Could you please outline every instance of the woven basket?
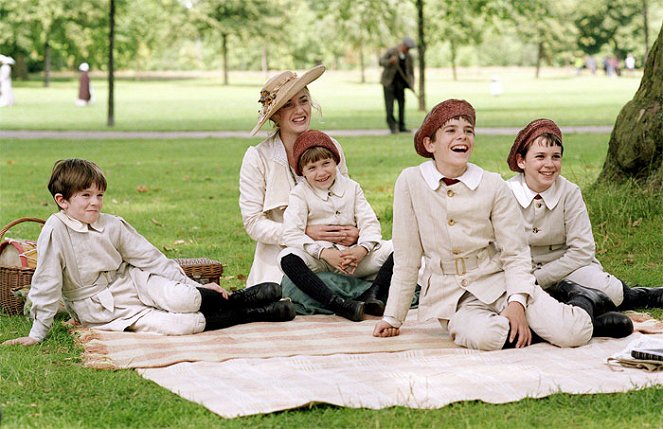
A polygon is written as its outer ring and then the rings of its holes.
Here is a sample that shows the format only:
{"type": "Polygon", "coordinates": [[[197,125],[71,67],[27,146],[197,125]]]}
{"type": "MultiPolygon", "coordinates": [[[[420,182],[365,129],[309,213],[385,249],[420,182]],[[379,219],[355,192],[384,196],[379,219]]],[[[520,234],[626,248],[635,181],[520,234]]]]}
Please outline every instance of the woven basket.
{"type": "Polygon", "coordinates": [[[215,283],[219,284],[220,278],[223,272],[223,267],[220,262],[206,258],[178,258],[174,260],[183,268],[186,275],[196,281],[202,284],[211,283],[215,283]]]}
{"type": "MultiPolygon", "coordinates": [[[[24,301],[15,296],[14,292],[26,286],[30,285],[32,277],[35,271],[34,268],[18,266],[4,266],[0,265],[0,310],[4,313],[10,315],[14,315],[22,313],[24,301]]],[[[36,218],[19,218],[6,225],[0,232],[0,242],[4,235],[9,229],[18,224],[25,222],[34,222],[44,224],[44,220],[36,218]]]]}

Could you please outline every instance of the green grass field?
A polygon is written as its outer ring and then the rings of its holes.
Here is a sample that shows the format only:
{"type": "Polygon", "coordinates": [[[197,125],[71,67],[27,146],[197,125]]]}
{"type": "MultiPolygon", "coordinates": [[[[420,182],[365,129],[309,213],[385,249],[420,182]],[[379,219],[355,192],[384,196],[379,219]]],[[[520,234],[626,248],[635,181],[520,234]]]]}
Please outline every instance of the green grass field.
{"type": "MultiPolygon", "coordinates": [[[[540,79],[534,79],[533,69],[459,69],[459,81],[453,81],[449,70],[427,70],[427,108],[447,98],[466,98],[477,108],[478,127],[522,127],[535,116],[551,118],[562,125],[612,125],[620,109],[633,95],[639,84],[640,75],[611,79],[599,74],[576,77],[572,70],[543,69],[540,79]],[[488,93],[491,76],[501,77],[504,89],[503,95],[494,98],[488,93]]],[[[261,73],[235,72],[230,75],[230,85],[223,87],[219,78],[141,80],[117,79],[115,87],[116,98],[115,116],[116,130],[251,130],[257,118],[259,90],[266,77],[261,73]]],[[[86,108],[74,107],[74,101],[77,95],[77,81],[72,78],[55,80],[45,89],[40,81],[14,82],[16,106],[0,109],[0,129],[30,129],[81,130],[106,129],[107,87],[104,76],[94,76],[93,81],[97,104],[86,108]]],[[[315,126],[322,129],[386,129],[382,93],[378,70],[368,70],[366,83],[361,85],[359,72],[328,72],[310,86],[314,99],[322,106],[322,118],[317,117],[315,126]]],[[[408,127],[417,128],[425,113],[417,111],[418,103],[414,95],[408,91],[406,104],[408,127]]]]}
{"type": "MultiPolygon", "coordinates": [[[[0,410],[4,427],[74,428],[83,427],[357,427],[473,427],[528,428],[532,427],[663,428],[663,388],[659,386],[622,394],[598,395],[555,395],[541,400],[526,400],[503,405],[463,402],[433,411],[396,408],[379,411],[345,409],[324,405],[298,410],[226,421],[142,378],[133,371],[100,371],[81,367],[80,351],[59,320],[47,341],[29,349],[14,346],[0,349],[0,410]]],[[[104,211],[121,215],[170,257],[204,256],[220,260],[226,266],[222,285],[229,289],[241,287],[252,261],[253,244],[243,229],[238,206],[238,172],[245,149],[260,139],[42,141],[0,139],[0,227],[23,215],[45,218],[56,209],[46,187],[52,164],[60,158],[79,157],[95,160],[106,172],[109,183],[104,211]]],[[[640,80],[636,78],[573,77],[572,72],[544,71],[542,79],[534,80],[532,70],[471,70],[461,73],[459,82],[451,81],[449,70],[429,71],[429,106],[447,97],[468,98],[478,109],[478,127],[521,126],[536,117],[549,116],[563,125],[612,125],[621,106],[632,97],[640,80]],[[495,99],[488,95],[488,83],[492,74],[502,74],[506,94],[495,99]]],[[[656,284],[661,282],[663,251],[663,194],[643,191],[634,185],[594,185],[607,150],[608,134],[571,134],[565,137],[564,176],[582,186],[593,224],[599,256],[606,269],[630,283],[656,284]]],[[[265,77],[260,74],[231,74],[231,86],[223,88],[215,78],[138,81],[121,79],[117,83],[116,130],[251,130],[256,119],[258,90],[265,77]]],[[[83,109],[74,107],[76,81],[58,79],[46,90],[37,82],[14,82],[18,105],[0,111],[0,129],[105,130],[105,85],[96,78],[97,105],[83,109]]],[[[402,168],[422,162],[413,149],[412,136],[338,138],[345,150],[352,177],[360,182],[382,223],[384,237],[391,237],[392,185],[402,168]]],[[[385,128],[381,93],[376,71],[371,71],[368,84],[358,84],[358,73],[328,73],[311,87],[315,99],[323,106],[323,119],[315,118],[313,128],[334,129],[385,128]]],[[[514,136],[478,136],[472,162],[509,177],[505,159],[514,136]]],[[[30,324],[24,318],[0,316],[0,341],[28,334],[30,324]]],[[[36,239],[38,228],[35,224],[24,224],[12,230],[11,236],[36,239]]],[[[408,125],[415,128],[423,117],[408,94],[408,125]]],[[[663,316],[659,309],[651,314],[663,316]]]]}

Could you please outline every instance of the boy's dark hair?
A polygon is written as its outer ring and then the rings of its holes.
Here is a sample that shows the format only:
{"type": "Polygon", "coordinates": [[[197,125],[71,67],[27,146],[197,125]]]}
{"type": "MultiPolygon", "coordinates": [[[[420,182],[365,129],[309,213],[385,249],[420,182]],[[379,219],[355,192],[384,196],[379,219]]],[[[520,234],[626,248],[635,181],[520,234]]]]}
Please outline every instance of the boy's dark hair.
{"type": "Polygon", "coordinates": [[[325,159],[331,159],[335,160],[335,157],[331,150],[325,147],[319,146],[315,146],[308,149],[300,156],[298,165],[299,171],[304,171],[304,168],[307,164],[319,161],[325,159]]]}
{"type": "Polygon", "coordinates": [[[81,159],[66,159],[58,161],[54,164],[48,186],[49,191],[54,198],[57,193],[62,195],[65,200],[69,200],[74,194],[88,188],[94,184],[102,191],[106,191],[107,183],[104,174],[100,168],[93,162],[81,159]]]}

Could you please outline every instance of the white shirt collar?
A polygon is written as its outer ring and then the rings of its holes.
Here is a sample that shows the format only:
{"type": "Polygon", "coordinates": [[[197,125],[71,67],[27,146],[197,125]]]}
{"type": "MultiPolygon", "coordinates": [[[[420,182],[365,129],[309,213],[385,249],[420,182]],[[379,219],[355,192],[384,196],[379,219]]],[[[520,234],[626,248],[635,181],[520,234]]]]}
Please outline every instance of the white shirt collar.
{"type": "MultiPolygon", "coordinates": [[[[445,177],[444,175],[437,170],[434,159],[420,164],[419,168],[424,179],[433,192],[441,186],[441,179],[445,177]]],[[[459,177],[455,178],[467,186],[469,189],[474,190],[478,187],[481,181],[483,173],[483,169],[471,163],[468,163],[465,173],[459,177]]]]}
{"type": "Polygon", "coordinates": [[[98,232],[103,232],[104,227],[101,214],[99,217],[94,223],[90,224],[83,223],[76,219],[70,217],[64,213],[64,211],[59,212],[54,215],[63,222],[67,226],[71,229],[75,231],[84,233],[88,232],[90,228],[98,232]]]}
{"type": "Polygon", "coordinates": [[[345,182],[348,180],[337,171],[337,175],[333,184],[328,190],[324,190],[313,186],[309,184],[307,180],[304,179],[304,181],[307,185],[317,197],[326,202],[332,194],[338,197],[343,197],[346,189],[345,182]]]}
{"type": "MultiPolygon", "coordinates": [[[[513,193],[520,205],[524,208],[529,207],[537,193],[532,190],[527,186],[523,172],[514,177],[517,179],[510,182],[513,193]]],[[[550,188],[543,192],[539,193],[547,208],[551,210],[555,208],[561,198],[561,186],[559,186],[560,179],[558,177],[550,188]]]]}

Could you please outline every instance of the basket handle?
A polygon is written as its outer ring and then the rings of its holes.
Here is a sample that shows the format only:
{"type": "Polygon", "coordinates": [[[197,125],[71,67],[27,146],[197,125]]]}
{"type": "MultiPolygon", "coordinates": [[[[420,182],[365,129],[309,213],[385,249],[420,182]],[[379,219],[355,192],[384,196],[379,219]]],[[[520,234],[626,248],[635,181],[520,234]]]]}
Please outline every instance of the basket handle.
{"type": "Polygon", "coordinates": [[[41,219],[37,218],[22,217],[11,222],[4,227],[0,230],[0,239],[1,241],[4,235],[9,229],[18,224],[25,222],[34,222],[42,224],[45,224],[45,221],[41,219]]]}

